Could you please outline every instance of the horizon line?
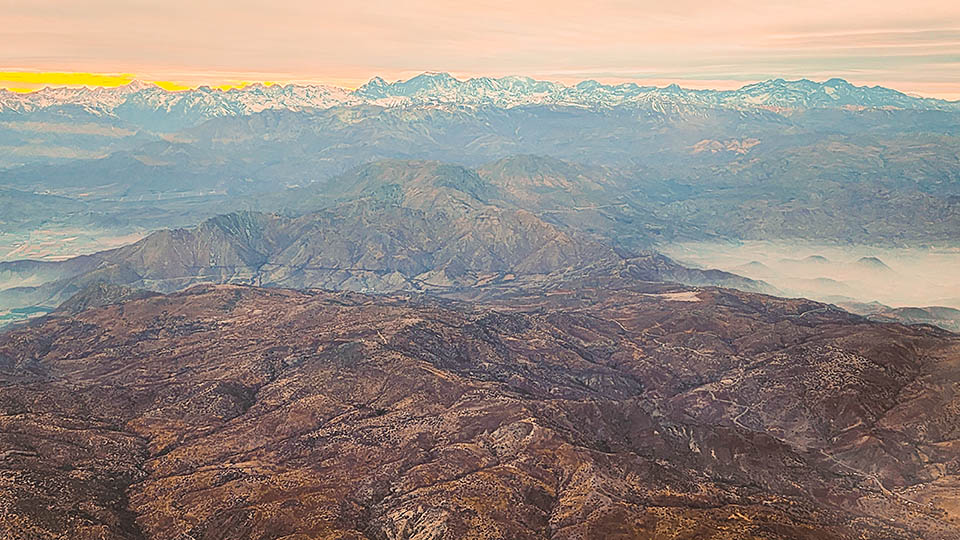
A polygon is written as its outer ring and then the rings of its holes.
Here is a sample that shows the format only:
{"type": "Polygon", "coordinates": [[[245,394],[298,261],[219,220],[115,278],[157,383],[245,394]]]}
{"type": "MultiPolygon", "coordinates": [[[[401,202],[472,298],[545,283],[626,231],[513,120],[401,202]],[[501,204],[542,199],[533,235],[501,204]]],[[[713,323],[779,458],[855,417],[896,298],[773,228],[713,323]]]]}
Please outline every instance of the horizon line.
{"type": "Polygon", "coordinates": [[[782,76],[746,80],[736,79],[704,79],[621,77],[574,78],[568,77],[538,77],[516,74],[500,76],[473,75],[467,76],[458,76],[446,71],[427,70],[420,72],[407,72],[409,76],[391,81],[380,75],[375,75],[364,81],[356,79],[282,77],[275,80],[259,79],[252,77],[235,78],[225,77],[203,81],[195,76],[160,78],[129,73],[49,71],[12,71],[0,70],[0,89],[19,94],[29,94],[48,89],[70,88],[74,89],[119,88],[136,83],[149,84],[167,92],[179,92],[205,88],[226,92],[259,85],[268,86],[327,86],[353,92],[373,80],[382,80],[390,84],[405,82],[422,75],[447,75],[460,82],[478,79],[528,78],[540,82],[549,82],[569,87],[585,82],[596,82],[609,87],[630,84],[661,89],[676,86],[686,90],[726,91],[737,90],[756,84],[775,81],[796,82],[808,81],[820,84],[833,80],[839,80],[857,87],[890,89],[911,97],[960,102],[960,88],[950,93],[925,93],[901,90],[885,84],[852,82],[842,77],[829,77],[820,81],[812,77],[791,78],[782,76]]]}

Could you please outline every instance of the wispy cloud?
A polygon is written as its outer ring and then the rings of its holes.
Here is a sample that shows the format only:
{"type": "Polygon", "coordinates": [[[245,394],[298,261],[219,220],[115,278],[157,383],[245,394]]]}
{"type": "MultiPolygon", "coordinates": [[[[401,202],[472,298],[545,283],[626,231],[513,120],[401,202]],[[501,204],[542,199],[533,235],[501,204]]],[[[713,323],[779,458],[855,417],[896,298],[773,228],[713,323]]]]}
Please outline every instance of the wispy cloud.
{"type": "Polygon", "coordinates": [[[745,81],[771,77],[840,76],[859,83],[887,85],[914,92],[960,98],[960,5],[942,0],[813,2],[734,0],[712,2],[681,0],[651,2],[618,0],[532,2],[497,0],[452,3],[446,0],[358,0],[353,2],[304,0],[266,3],[252,0],[30,0],[0,0],[4,22],[0,30],[0,70],[131,73],[143,78],[193,84],[254,80],[317,81],[355,85],[376,74],[393,79],[424,70],[447,70],[463,76],[521,74],[561,77],[590,77],[610,80],[745,81]]]}

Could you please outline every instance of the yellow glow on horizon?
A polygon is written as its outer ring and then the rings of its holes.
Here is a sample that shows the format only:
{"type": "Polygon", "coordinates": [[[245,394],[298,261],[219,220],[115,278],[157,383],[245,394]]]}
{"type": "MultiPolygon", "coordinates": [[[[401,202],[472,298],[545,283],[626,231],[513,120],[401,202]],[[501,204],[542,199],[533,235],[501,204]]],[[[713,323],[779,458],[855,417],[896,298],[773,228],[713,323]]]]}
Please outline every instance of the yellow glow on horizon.
{"type": "MultiPolygon", "coordinates": [[[[240,89],[255,83],[250,81],[224,80],[190,82],[170,80],[160,80],[147,76],[143,77],[128,73],[118,74],[112,74],[77,72],[38,72],[16,71],[0,71],[0,87],[18,93],[29,93],[48,87],[116,87],[126,85],[136,80],[143,80],[154,84],[167,91],[181,91],[206,86],[224,91],[236,88],[240,89]]],[[[261,81],[260,84],[271,86],[278,83],[270,81],[261,81]]]]}
{"type": "MultiPolygon", "coordinates": [[[[0,88],[19,93],[29,93],[48,87],[115,87],[125,85],[137,80],[148,82],[168,91],[181,91],[204,86],[223,91],[243,88],[252,84],[262,84],[266,86],[289,84],[326,84],[352,90],[364,84],[374,74],[360,73],[352,77],[320,77],[316,74],[304,77],[291,73],[283,74],[271,81],[255,79],[257,74],[250,73],[170,74],[164,72],[135,74],[131,73],[117,73],[14,71],[0,71],[0,88]]],[[[593,78],[607,84],[616,84],[626,82],[662,87],[672,83],[679,83],[683,88],[700,89],[737,89],[751,81],[709,78],[699,79],[684,79],[644,78],[608,76],[593,78]]],[[[877,84],[916,95],[952,100],[960,100],[960,90],[955,84],[947,82],[912,81],[888,81],[868,80],[850,80],[854,84],[871,86],[877,84]]],[[[570,85],[590,77],[588,73],[577,77],[567,73],[532,73],[534,78],[559,82],[570,85]]],[[[413,70],[381,74],[387,80],[405,79],[419,74],[413,70]]],[[[500,76],[504,74],[464,73],[453,73],[457,78],[464,79],[474,76],[500,76]]]]}
{"type": "Polygon", "coordinates": [[[174,82],[170,81],[154,80],[152,83],[167,91],[173,91],[186,90],[192,87],[184,85],[174,82]]]}
{"type": "MultiPolygon", "coordinates": [[[[191,89],[201,86],[208,86],[211,88],[223,91],[227,91],[233,89],[241,89],[254,84],[259,82],[242,81],[234,81],[217,84],[218,83],[206,83],[190,84],[166,80],[152,80],[151,83],[155,84],[161,88],[168,91],[179,91],[191,89]]],[[[266,86],[271,86],[278,83],[267,81],[262,81],[258,83],[266,86]]]]}

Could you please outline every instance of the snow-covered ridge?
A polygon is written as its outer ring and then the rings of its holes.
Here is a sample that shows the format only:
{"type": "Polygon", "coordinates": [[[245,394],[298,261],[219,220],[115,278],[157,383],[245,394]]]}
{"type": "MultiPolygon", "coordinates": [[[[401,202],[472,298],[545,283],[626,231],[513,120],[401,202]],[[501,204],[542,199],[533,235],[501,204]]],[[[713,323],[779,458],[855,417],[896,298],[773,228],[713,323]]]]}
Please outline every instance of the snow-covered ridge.
{"type": "Polygon", "coordinates": [[[485,106],[505,108],[534,105],[553,105],[598,108],[633,107],[664,112],[716,108],[739,110],[770,110],[780,112],[819,108],[879,108],[960,111],[960,102],[914,97],[888,88],[856,86],[841,79],[833,79],[820,83],[805,79],[793,81],[779,79],[750,84],[736,90],[692,90],[673,85],[661,88],[630,83],[609,85],[590,80],[571,86],[519,76],[496,78],[481,77],[459,80],[446,73],[425,73],[407,80],[389,83],[377,77],[355,90],[322,85],[252,85],[239,89],[222,90],[205,87],[180,91],[167,91],[155,85],[136,81],[124,86],[112,88],[47,88],[31,93],[15,93],[0,89],[0,111],[30,112],[52,107],[77,106],[98,114],[192,114],[206,118],[247,114],[268,110],[325,109],[338,106],[376,105],[386,107],[402,107],[432,105],[485,106]]]}
{"type": "Polygon", "coordinates": [[[673,107],[715,107],[737,109],[784,109],[841,108],[852,107],[950,110],[960,110],[960,103],[928,98],[913,97],[890,88],[857,86],[841,79],[833,79],[820,83],[805,79],[790,81],[775,79],[747,85],[739,89],[725,91],[684,89],[675,84],[661,88],[630,83],[607,85],[589,79],[572,86],[522,77],[487,78],[483,77],[459,80],[445,73],[425,73],[407,80],[389,84],[377,77],[355,91],[354,95],[369,100],[401,98],[413,103],[485,104],[505,107],[543,103],[612,107],[630,105],[666,104],[673,107]]]}

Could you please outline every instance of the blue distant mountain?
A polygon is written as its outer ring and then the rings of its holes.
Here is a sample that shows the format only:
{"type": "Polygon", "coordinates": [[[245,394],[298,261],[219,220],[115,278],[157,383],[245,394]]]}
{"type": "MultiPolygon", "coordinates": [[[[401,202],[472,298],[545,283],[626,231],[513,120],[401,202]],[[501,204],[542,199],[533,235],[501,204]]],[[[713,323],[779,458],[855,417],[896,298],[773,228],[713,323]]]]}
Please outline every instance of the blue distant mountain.
{"type": "Polygon", "coordinates": [[[664,111],[687,111],[700,109],[769,110],[784,112],[797,110],[851,108],[960,111],[960,102],[910,96],[890,88],[858,86],[837,78],[824,81],[774,79],[747,85],[737,90],[690,90],[674,84],[661,88],[630,83],[610,85],[590,80],[571,86],[519,76],[496,78],[480,77],[460,80],[447,73],[427,72],[408,79],[390,83],[377,76],[354,91],[325,85],[253,85],[240,89],[221,90],[204,87],[181,91],[168,91],[151,84],[136,82],[118,88],[47,88],[31,93],[17,93],[0,90],[0,112],[29,112],[73,106],[102,115],[112,115],[138,123],[148,123],[162,115],[170,127],[183,127],[180,118],[197,122],[208,118],[248,114],[266,110],[325,109],[338,106],[377,105],[391,107],[425,105],[491,106],[506,108],[535,105],[552,105],[594,108],[634,108],[664,111]]]}

